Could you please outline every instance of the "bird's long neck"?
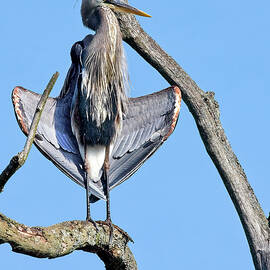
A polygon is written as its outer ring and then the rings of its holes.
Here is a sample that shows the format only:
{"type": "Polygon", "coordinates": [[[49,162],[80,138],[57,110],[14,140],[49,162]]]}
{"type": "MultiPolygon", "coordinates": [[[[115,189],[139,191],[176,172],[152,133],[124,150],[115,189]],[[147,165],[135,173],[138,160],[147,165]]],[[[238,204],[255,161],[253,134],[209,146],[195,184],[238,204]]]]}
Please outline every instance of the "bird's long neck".
{"type": "Polygon", "coordinates": [[[89,108],[88,112],[93,121],[97,121],[97,126],[100,126],[106,119],[111,119],[118,115],[118,117],[122,118],[122,110],[125,108],[127,99],[126,92],[127,82],[128,78],[126,66],[126,62],[122,42],[121,32],[116,18],[113,12],[108,8],[103,7],[97,10],[98,27],[91,43],[86,49],[87,51],[85,59],[81,59],[84,63],[83,76],[84,93],[89,101],[89,108]]]}

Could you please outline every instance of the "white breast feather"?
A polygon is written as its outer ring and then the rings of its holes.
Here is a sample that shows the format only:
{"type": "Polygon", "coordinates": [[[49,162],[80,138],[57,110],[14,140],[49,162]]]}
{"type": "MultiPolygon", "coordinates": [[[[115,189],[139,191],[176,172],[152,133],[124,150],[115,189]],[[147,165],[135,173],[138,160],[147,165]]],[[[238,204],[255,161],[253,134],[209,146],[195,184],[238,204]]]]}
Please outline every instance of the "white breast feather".
{"type": "Polygon", "coordinates": [[[102,174],[102,168],[104,163],[105,157],[105,151],[106,147],[101,145],[97,145],[93,146],[86,146],[86,151],[85,158],[86,158],[85,162],[87,165],[87,171],[89,178],[95,182],[99,181],[102,174]]]}

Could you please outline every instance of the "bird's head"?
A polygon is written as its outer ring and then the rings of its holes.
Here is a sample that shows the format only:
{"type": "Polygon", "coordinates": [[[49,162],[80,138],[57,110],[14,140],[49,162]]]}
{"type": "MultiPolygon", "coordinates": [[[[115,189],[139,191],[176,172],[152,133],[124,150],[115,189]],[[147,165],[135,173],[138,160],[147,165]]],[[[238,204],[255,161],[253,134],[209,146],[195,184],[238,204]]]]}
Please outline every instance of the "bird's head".
{"type": "Polygon", "coordinates": [[[95,16],[95,11],[100,7],[107,7],[115,11],[120,12],[130,13],[133,14],[146,17],[151,17],[151,16],[144,12],[129,5],[125,4],[118,0],[82,0],[81,11],[81,13],[84,25],[90,28],[95,30],[95,25],[97,24],[95,16]]]}

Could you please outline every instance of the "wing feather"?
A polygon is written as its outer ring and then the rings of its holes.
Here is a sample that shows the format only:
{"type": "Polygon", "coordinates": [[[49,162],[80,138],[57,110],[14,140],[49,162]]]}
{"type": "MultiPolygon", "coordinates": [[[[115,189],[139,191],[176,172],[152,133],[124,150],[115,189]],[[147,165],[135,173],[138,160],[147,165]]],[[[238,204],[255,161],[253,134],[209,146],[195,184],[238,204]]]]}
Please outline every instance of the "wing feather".
{"type": "MultiPolygon", "coordinates": [[[[39,150],[63,172],[75,182],[85,188],[85,180],[82,160],[78,150],[77,142],[71,131],[69,114],[64,113],[59,115],[57,103],[60,102],[61,113],[63,109],[61,105],[61,100],[50,98],[46,104],[38,126],[34,143],[39,150]],[[60,143],[59,139],[60,137],[63,139],[60,143]],[[65,134],[62,133],[64,131],[68,132],[65,134]],[[61,146],[65,144],[65,148],[61,146]],[[58,134],[63,134],[63,137],[58,134]]],[[[13,91],[12,98],[18,122],[21,128],[26,135],[28,134],[38,101],[39,101],[41,96],[26,89],[17,86],[13,91]]],[[[94,183],[90,183],[91,193],[96,197],[100,199],[106,199],[101,185],[94,183]]]]}
{"type": "Polygon", "coordinates": [[[177,122],[181,103],[181,93],[178,87],[170,87],[170,88],[142,97],[130,99],[128,111],[123,120],[122,130],[115,142],[112,152],[110,174],[110,189],[120,184],[136,172],[139,168],[162,144],[171,134],[173,131],[177,122]]]}
{"type": "MultiPolygon", "coordinates": [[[[110,189],[120,184],[136,172],[139,168],[162,144],[170,135],[173,131],[177,122],[180,108],[181,96],[180,90],[176,87],[169,88],[146,96],[135,98],[130,98],[127,111],[123,117],[122,125],[122,129],[115,140],[113,148],[111,152],[109,177],[110,181],[110,189]]],[[[91,36],[88,36],[84,41],[75,43],[72,48],[71,52],[72,64],[67,75],[63,88],[58,98],[49,98],[46,104],[37,129],[37,133],[34,143],[44,156],[54,163],[57,167],[75,182],[85,188],[85,173],[83,169],[83,163],[79,152],[77,143],[71,129],[70,112],[72,100],[78,81],[81,72],[80,67],[81,55],[83,48],[85,42],[91,42],[91,36]]],[[[24,133],[28,134],[36,106],[40,98],[40,95],[17,86],[13,91],[12,97],[15,112],[18,123],[24,133]]],[[[99,199],[106,199],[102,185],[99,183],[90,183],[91,193],[91,203],[99,199]]]]}
{"type": "MultiPolygon", "coordinates": [[[[180,107],[180,93],[177,87],[173,87],[154,94],[136,99],[131,99],[130,106],[123,123],[122,131],[116,139],[110,160],[111,165],[109,173],[110,185],[110,190],[123,182],[138,170],[141,165],[157,150],[173,131],[177,121],[180,107]],[[161,101],[160,111],[156,108],[155,100],[158,99],[161,101]],[[154,112],[145,113],[155,107],[154,112]],[[165,105],[168,110],[163,110],[165,105]],[[163,101],[167,99],[167,103],[163,101]]],[[[85,188],[85,180],[82,160],[80,156],[75,138],[71,131],[70,124],[69,105],[66,100],[58,98],[49,98],[41,118],[37,131],[37,136],[34,142],[38,149],[62,171],[75,182],[85,188]]],[[[21,128],[26,135],[28,134],[36,106],[41,96],[32,92],[20,87],[16,87],[13,92],[13,102],[18,122],[21,128]]],[[[91,200],[93,203],[97,199],[105,199],[103,187],[98,184],[91,184],[92,195],[91,200]]]]}

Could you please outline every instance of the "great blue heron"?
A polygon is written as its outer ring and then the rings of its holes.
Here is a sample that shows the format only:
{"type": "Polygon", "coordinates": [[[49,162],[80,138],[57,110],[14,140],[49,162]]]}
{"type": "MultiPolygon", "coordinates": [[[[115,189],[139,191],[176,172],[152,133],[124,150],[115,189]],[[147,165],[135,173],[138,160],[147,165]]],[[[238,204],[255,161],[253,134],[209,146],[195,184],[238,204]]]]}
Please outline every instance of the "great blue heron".
{"type": "MultiPolygon", "coordinates": [[[[106,220],[111,226],[109,190],[120,184],[132,175],[158,148],[172,133],[176,125],[180,108],[181,96],[180,90],[175,86],[153,94],[137,98],[126,98],[127,73],[121,35],[117,20],[111,9],[146,16],[150,16],[145,13],[130,6],[109,0],[82,0],[81,12],[84,25],[95,30],[96,34],[87,36],[81,41],[74,44],[71,50],[71,57],[72,63],[59,97],[48,99],[39,124],[34,142],[38,149],[62,171],[78,184],[86,188],[87,200],[87,220],[91,220],[89,203],[104,198],[107,202],[107,215],[106,220]]],[[[13,91],[12,98],[17,120],[23,132],[27,135],[31,124],[36,105],[40,99],[40,95],[17,86],[13,91]]]]}
{"type": "Polygon", "coordinates": [[[111,223],[110,210],[109,182],[108,173],[110,165],[109,158],[112,149],[117,135],[121,132],[123,114],[127,105],[126,87],[127,81],[127,71],[123,49],[121,32],[116,17],[111,9],[140,15],[150,17],[149,15],[128,5],[119,3],[112,0],[82,0],[81,11],[82,20],[84,25],[96,31],[95,36],[91,37],[89,42],[82,54],[81,62],[82,70],[82,75],[73,98],[71,108],[71,125],[72,131],[76,138],[81,156],[84,162],[84,168],[86,173],[87,207],[87,220],[90,220],[89,187],[89,182],[103,182],[105,190],[107,202],[107,212],[106,222],[111,223]],[[104,181],[100,181],[103,175],[104,181]]]}

